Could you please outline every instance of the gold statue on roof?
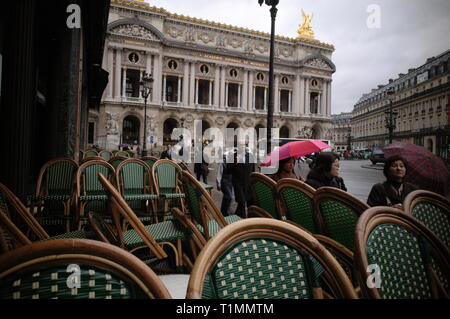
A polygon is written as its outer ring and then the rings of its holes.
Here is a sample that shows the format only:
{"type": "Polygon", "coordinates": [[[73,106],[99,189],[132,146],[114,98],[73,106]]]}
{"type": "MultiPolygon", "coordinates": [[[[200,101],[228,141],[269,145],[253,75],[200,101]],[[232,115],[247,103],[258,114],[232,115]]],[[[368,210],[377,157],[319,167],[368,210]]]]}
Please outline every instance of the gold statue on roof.
{"type": "Polygon", "coordinates": [[[303,24],[298,27],[297,32],[297,38],[304,37],[313,39],[314,37],[314,33],[312,29],[311,24],[313,16],[313,14],[305,14],[305,13],[302,8],[301,14],[302,13],[303,20],[303,24]]]}

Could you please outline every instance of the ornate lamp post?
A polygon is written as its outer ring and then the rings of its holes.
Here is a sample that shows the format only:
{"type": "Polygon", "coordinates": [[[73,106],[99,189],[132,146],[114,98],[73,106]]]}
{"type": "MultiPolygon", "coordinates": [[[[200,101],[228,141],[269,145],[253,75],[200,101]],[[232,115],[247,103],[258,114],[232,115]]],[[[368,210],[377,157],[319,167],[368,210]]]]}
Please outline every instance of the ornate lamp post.
{"type": "Polygon", "coordinates": [[[140,82],[140,85],[142,96],[144,99],[144,137],[143,142],[142,157],[147,156],[146,142],[147,124],[147,99],[151,93],[152,91],[153,86],[153,82],[154,80],[150,74],[146,73],[144,73],[140,82]]]}
{"type": "Polygon", "coordinates": [[[269,6],[271,6],[270,12],[271,14],[271,28],[270,49],[269,72],[269,87],[267,115],[267,152],[269,153],[271,150],[271,142],[273,122],[274,100],[274,93],[273,91],[274,87],[273,83],[274,77],[274,49],[275,27],[275,22],[277,11],[278,11],[276,7],[280,0],[257,0],[260,6],[264,3],[269,6]]]}
{"type": "Polygon", "coordinates": [[[387,91],[388,98],[390,102],[390,106],[389,111],[386,111],[386,128],[388,129],[389,139],[389,144],[392,144],[393,140],[394,131],[396,127],[396,117],[398,114],[398,112],[394,112],[393,109],[393,103],[395,91],[393,87],[392,87],[387,91]]]}

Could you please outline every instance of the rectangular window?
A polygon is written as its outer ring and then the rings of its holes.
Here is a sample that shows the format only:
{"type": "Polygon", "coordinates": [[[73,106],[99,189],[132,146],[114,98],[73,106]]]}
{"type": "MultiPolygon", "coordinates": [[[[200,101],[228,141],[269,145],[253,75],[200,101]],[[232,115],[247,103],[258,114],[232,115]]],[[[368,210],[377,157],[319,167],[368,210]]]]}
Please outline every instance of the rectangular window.
{"type": "Polygon", "coordinates": [[[289,91],[287,90],[281,90],[280,95],[280,111],[283,112],[289,112],[289,91]]]}

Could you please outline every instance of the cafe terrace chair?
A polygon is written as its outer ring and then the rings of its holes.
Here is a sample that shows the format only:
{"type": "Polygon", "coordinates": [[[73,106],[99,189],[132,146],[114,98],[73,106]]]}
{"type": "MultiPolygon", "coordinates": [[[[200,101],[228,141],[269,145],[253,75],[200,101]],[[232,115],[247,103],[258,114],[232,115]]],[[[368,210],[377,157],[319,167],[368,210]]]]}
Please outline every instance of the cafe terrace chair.
{"type": "Polygon", "coordinates": [[[26,245],[30,244],[34,241],[43,241],[52,239],[69,238],[88,238],[89,234],[83,230],[65,233],[50,237],[48,234],[35,218],[28,210],[22,202],[4,185],[0,183],[0,247],[3,252],[11,250],[26,245]]]}
{"type": "Polygon", "coordinates": [[[117,188],[124,199],[134,212],[139,215],[139,218],[142,222],[149,223],[157,220],[156,211],[158,196],[157,192],[154,192],[152,173],[148,165],[143,161],[138,159],[130,158],[120,163],[117,167],[115,174],[117,188]]]}
{"type": "Polygon", "coordinates": [[[312,233],[316,233],[318,231],[314,216],[314,204],[313,200],[316,190],[307,184],[296,179],[286,178],[278,181],[276,188],[277,193],[279,194],[280,208],[288,220],[296,223],[305,229],[312,233]]]}
{"type": "Polygon", "coordinates": [[[369,298],[378,299],[430,299],[449,298],[450,266],[450,254],[445,244],[417,219],[397,209],[388,207],[373,207],[364,212],[357,223],[355,237],[355,262],[361,276],[361,287],[369,298]],[[378,272],[380,281],[377,286],[374,277],[378,272]]]}
{"type": "Polygon", "coordinates": [[[170,299],[171,296],[164,284],[150,268],[135,256],[117,247],[97,241],[82,239],[60,239],[30,244],[4,254],[0,256],[0,299],[149,299],[170,299]]]}
{"type": "Polygon", "coordinates": [[[408,194],[404,201],[404,212],[413,216],[424,224],[439,238],[446,244],[447,248],[450,249],[450,201],[444,197],[433,192],[422,190],[418,190],[408,194]]]}
{"type": "Polygon", "coordinates": [[[152,175],[156,193],[162,202],[162,210],[164,214],[163,219],[167,219],[170,213],[170,207],[178,207],[184,210],[184,202],[185,194],[181,190],[180,185],[179,187],[180,173],[183,171],[179,165],[173,161],[168,159],[161,159],[154,163],[152,167],[152,175]]]}
{"type": "Polygon", "coordinates": [[[85,157],[81,160],[80,161],[80,165],[86,163],[86,162],[95,160],[96,161],[104,161],[106,160],[102,157],[98,156],[87,156],[89,157],[85,157]]]}
{"type": "Polygon", "coordinates": [[[98,173],[101,173],[110,180],[115,180],[115,171],[113,167],[102,159],[100,160],[94,160],[86,162],[79,167],[76,177],[76,188],[77,210],[78,214],[76,223],[78,231],[86,224],[87,220],[86,212],[93,211],[103,215],[107,215],[108,209],[107,205],[108,199],[108,194],[98,179],[98,173]]]}
{"type": "Polygon", "coordinates": [[[151,156],[147,156],[139,158],[146,163],[149,167],[151,170],[153,165],[153,164],[157,162],[159,159],[157,157],[151,156]]]}
{"type": "Polygon", "coordinates": [[[89,149],[82,151],[82,153],[83,154],[82,159],[83,159],[87,157],[92,157],[96,156],[95,157],[99,156],[99,152],[98,154],[97,150],[93,149],[89,149]]]}
{"type": "Polygon", "coordinates": [[[344,191],[333,187],[320,187],[315,193],[313,198],[314,204],[315,223],[317,227],[317,233],[324,235],[331,238],[353,252],[354,250],[354,235],[356,224],[360,215],[370,206],[344,191]]]}
{"type": "Polygon", "coordinates": [[[129,158],[128,157],[122,156],[114,156],[107,162],[110,164],[116,169],[117,169],[118,165],[125,160],[129,158]]]}
{"type": "Polygon", "coordinates": [[[266,211],[269,215],[264,217],[279,219],[282,219],[283,216],[279,210],[279,203],[278,194],[276,189],[277,183],[272,179],[263,174],[256,172],[250,173],[250,187],[252,194],[253,201],[257,207],[259,207],[266,211]]]}
{"type": "Polygon", "coordinates": [[[70,231],[73,220],[73,216],[71,216],[71,205],[74,197],[75,189],[75,176],[79,166],[76,162],[68,158],[57,158],[47,162],[41,169],[39,175],[35,195],[29,197],[31,210],[38,220],[44,227],[51,226],[61,226],[66,232],[70,231]],[[33,212],[36,207],[38,212],[33,212]]]}
{"type": "MultiPolygon", "coordinates": [[[[157,261],[167,261],[168,255],[163,248],[167,248],[171,252],[173,256],[172,260],[177,270],[181,270],[182,265],[182,261],[185,257],[183,254],[182,244],[185,239],[185,233],[182,227],[173,221],[169,220],[164,222],[150,224],[145,226],[132,210],[124,199],[117,190],[106,177],[99,173],[98,178],[108,193],[111,204],[112,215],[120,247],[134,253],[143,248],[148,248],[157,261]],[[127,230],[123,228],[124,220],[130,229],[127,230]]],[[[153,259],[147,262],[153,262],[153,259]]]]}
{"type": "MultiPolygon", "coordinates": [[[[196,177],[192,173],[188,166],[185,162],[179,161],[181,162],[176,162],[181,168],[183,170],[189,172],[192,176],[196,177]]],[[[205,182],[200,181],[200,183],[211,195],[212,193],[212,189],[213,191],[214,187],[213,185],[204,183],[205,182]]]]}
{"type": "MultiPolygon", "coordinates": [[[[209,192],[200,184],[198,180],[189,173],[185,171],[181,171],[181,177],[184,194],[185,192],[186,209],[183,213],[191,219],[192,223],[195,227],[194,228],[199,229],[206,242],[217,233],[222,228],[241,219],[239,216],[235,215],[223,216],[214,201],[209,192]]],[[[192,232],[195,232],[195,229],[191,229],[192,232]]]]}
{"type": "Polygon", "coordinates": [[[186,299],[310,299],[314,298],[321,299],[325,297],[357,299],[357,295],[349,279],[340,265],[326,248],[316,239],[312,235],[296,226],[281,220],[265,218],[249,218],[229,225],[221,230],[209,241],[201,252],[196,261],[189,280],[186,299]],[[322,278],[326,278],[334,294],[327,296],[323,291],[320,284],[322,278]]]}
{"type": "Polygon", "coordinates": [[[105,161],[109,161],[113,156],[112,152],[108,150],[102,150],[99,152],[99,156],[103,158],[105,161]]]}
{"type": "Polygon", "coordinates": [[[117,151],[114,153],[114,157],[125,157],[129,158],[130,157],[130,153],[126,151],[117,151]]]}

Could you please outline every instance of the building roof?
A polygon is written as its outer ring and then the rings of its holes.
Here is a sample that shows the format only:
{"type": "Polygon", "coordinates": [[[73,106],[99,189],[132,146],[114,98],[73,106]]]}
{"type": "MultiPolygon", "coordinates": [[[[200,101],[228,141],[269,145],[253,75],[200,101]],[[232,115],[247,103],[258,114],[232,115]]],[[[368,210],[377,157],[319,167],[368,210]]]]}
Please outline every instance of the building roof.
{"type": "MultiPolygon", "coordinates": [[[[125,6],[126,7],[133,8],[149,12],[160,14],[173,19],[205,25],[233,31],[240,32],[263,37],[269,38],[271,34],[255,30],[225,24],[202,19],[181,15],[175,13],[171,13],[164,9],[149,5],[149,4],[142,0],[112,0],[111,5],[125,6]]],[[[301,43],[319,46],[331,50],[335,49],[333,45],[321,42],[315,39],[300,37],[302,38],[293,38],[276,35],[275,39],[295,43],[301,43]]]]}

